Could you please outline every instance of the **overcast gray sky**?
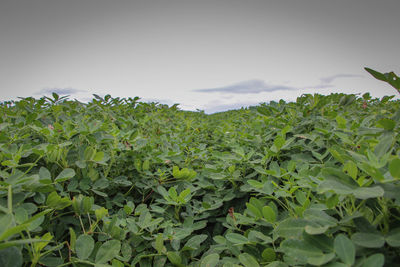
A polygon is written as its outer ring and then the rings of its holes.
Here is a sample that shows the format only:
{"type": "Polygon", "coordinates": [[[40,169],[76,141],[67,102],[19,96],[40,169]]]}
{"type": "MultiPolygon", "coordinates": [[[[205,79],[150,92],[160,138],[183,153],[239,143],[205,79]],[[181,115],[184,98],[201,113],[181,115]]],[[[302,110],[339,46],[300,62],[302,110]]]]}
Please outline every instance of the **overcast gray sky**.
{"type": "Polygon", "coordinates": [[[332,92],[357,93],[370,92],[373,96],[396,95],[395,89],[375,79],[363,70],[365,66],[384,72],[393,71],[400,74],[400,53],[398,48],[400,43],[400,0],[274,0],[270,1],[234,0],[162,0],[125,1],[117,0],[1,0],[0,8],[0,101],[30,96],[39,97],[53,91],[85,101],[94,93],[101,95],[110,94],[115,97],[131,97],[138,96],[144,100],[155,101],[168,104],[179,103],[181,108],[192,110],[199,109],[211,112],[282,99],[290,101],[304,93],[315,93],[328,94],[332,92]]]}

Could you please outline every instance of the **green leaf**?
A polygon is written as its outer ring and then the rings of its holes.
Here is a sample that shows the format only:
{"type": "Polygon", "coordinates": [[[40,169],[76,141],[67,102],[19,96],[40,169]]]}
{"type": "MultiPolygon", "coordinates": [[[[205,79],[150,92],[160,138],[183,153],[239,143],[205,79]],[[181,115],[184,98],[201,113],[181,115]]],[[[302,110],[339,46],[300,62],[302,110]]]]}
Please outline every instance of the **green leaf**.
{"type": "Polygon", "coordinates": [[[296,238],[302,235],[303,232],[305,227],[308,223],[308,221],[303,219],[288,218],[278,223],[278,225],[275,230],[275,232],[279,237],[288,238],[296,238]]]}
{"type": "Polygon", "coordinates": [[[389,164],[389,171],[392,176],[397,179],[400,179],[400,158],[394,158],[389,164]]]}
{"type": "Polygon", "coordinates": [[[372,248],[379,248],[383,246],[385,242],[385,240],[383,236],[378,234],[372,233],[356,233],[351,236],[351,240],[356,244],[363,247],[372,248]]]}
{"type": "Polygon", "coordinates": [[[34,243],[41,242],[43,241],[40,239],[34,238],[36,239],[28,239],[14,240],[10,240],[6,242],[0,243],[0,250],[10,247],[17,246],[34,243]]]}
{"type": "Polygon", "coordinates": [[[251,186],[255,188],[259,189],[263,188],[264,184],[256,180],[247,180],[247,183],[251,186]]]}
{"type": "Polygon", "coordinates": [[[359,186],[352,178],[341,171],[333,168],[327,167],[329,168],[324,168],[321,173],[321,174],[324,179],[320,185],[319,184],[319,189],[322,193],[328,191],[332,191],[338,194],[344,195],[352,193],[354,189],[358,188],[359,186]]]}
{"type": "Polygon", "coordinates": [[[359,199],[363,199],[374,198],[382,197],[384,194],[384,190],[379,186],[374,186],[372,187],[361,187],[354,190],[354,196],[359,199]]]}
{"type": "Polygon", "coordinates": [[[183,199],[190,194],[191,191],[190,188],[188,188],[184,190],[179,194],[179,197],[183,199]]]}
{"type": "Polygon", "coordinates": [[[5,249],[0,249],[0,266],[5,267],[18,267],[22,266],[23,262],[23,257],[21,251],[21,250],[16,247],[12,246],[14,247],[3,248],[5,249]]]}
{"type": "Polygon", "coordinates": [[[240,234],[234,233],[228,233],[225,237],[227,240],[234,244],[240,245],[249,243],[249,240],[244,236],[240,234]]]}
{"type": "Polygon", "coordinates": [[[0,241],[3,240],[1,237],[5,231],[15,225],[13,215],[8,213],[9,214],[0,215],[0,225],[3,227],[0,227],[0,241]]]}
{"type": "Polygon", "coordinates": [[[323,226],[316,223],[311,223],[311,224],[306,226],[305,228],[305,232],[311,235],[317,235],[325,233],[329,228],[328,224],[323,226]]]}
{"type": "Polygon", "coordinates": [[[375,78],[379,80],[384,81],[386,82],[387,80],[386,76],[383,74],[379,72],[369,68],[365,67],[364,69],[368,72],[375,78]]]}
{"type": "Polygon", "coordinates": [[[238,256],[240,262],[246,267],[259,267],[259,264],[255,258],[251,255],[247,253],[243,253],[238,256]]]}
{"type": "Polygon", "coordinates": [[[375,157],[381,158],[385,155],[391,152],[393,148],[392,146],[394,141],[394,137],[392,135],[388,134],[387,135],[383,135],[383,137],[377,145],[375,146],[374,153],[377,156],[375,157]]]}
{"type": "Polygon", "coordinates": [[[167,257],[170,262],[174,265],[176,266],[180,266],[182,261],[180,255],[176,252],[171,251],[167,252],[167,257]]]}
{"type": "Polygon", "coordinates": [[[155,248],[160,255],[164,250],[165,248],[163,238],[163,234],[159,233],[161,234],[158,234],[155,240],[155,248]]]}
{"type": "Polygon", "coordinates": [[[216,253],[212,253],[214,254],[210,254],[203,258],[201,261],[200,267],[215,267],[218,263],[219,259],[219,255],[216,253]]]}
{"type": "Polygon", "coordinates": [[[384,265],[385,259],[384,255],[380,253],[376,253],[368,257],[364,262],[362,266],[365,267],[381,267],[384,265]]]}
{"type": "Polygon", "coordinates": [[[104,154],[105,156],[104,152],[100,151],[101,152],[97,152],[94,156],[92,160],[96,162],[102,162],[104,158],[104,154]]]}
{"type": "Polygon", "coordinates": [[[380,120],[379,119],[378,124],[381,126],[386,130],[391,131],[394,129],[396,124],[395,121],[387,118],[384,118],[380,120]]]}
{"type": "Polygon", "coordinates": [[[70,179],[75,176],[75,171],[73,169],[67,168],[65,169],[60,173],[59,174],[55,179],[55,182],[62,182],[70,179]]]}
{"type": "Polygon", "coordinates": [[[305,233],[303,233],[303,235],[304,241],[320,249],[324,252],[333,252],[334,250],[333,243],[333,239],[325,235],[312,235],[305,233]]]}
{"type": "Polygon", "coordinates": [[[358,170],[357,166],[353,161],[349,160],[350,161],[347,161],[343,168],[343,171],[347,172],[349,176],[350,175],[355,181],[357,178],[358,170]]]}
{"type": "Polygon", "coordinates": [[[41,237],[40,236],[41,242],[33,243],[33,248],[36,253],[40,253],[43,248],[48,245],[48,244],[53,238],[52,234],[48,232],[41,237]]]}
{"type": "Polygon", "coordinates": [[[23,232],[28,226],[27,224],[22,224],[13,227],[7,228],[9,229],[5,228],[6,230],[0,236],[0,241],[5,240],[10,237],[16,234],[23,232]]]}
{"type": "Polygon", "coordinates": [[[275,260],[276,258],[276,254],[273,248],[265,248],[262,253],[262,258],[267,262],[271,262],[275,260]]]}
{"type": "Polygon", "coordinates": [[[105,263],[111,260],[118,255],[120,251],[121,245],[120,241],[116,240],[109,240],[102,244],[97,252],[95,259],[96,264],[97,263],[105,263]]]}
{"type": "Polygon", "coordinates": [[[337,220],[334,217],[330,216],[325,212],[321,210],[313,209],[306,209],[308,210],[304,211],[303,215],[305,219],[319,224],[323,226],[334,226],[337,224],[337,220]]]}
{"type": "Polygon", "coordinates": [[[204,234],[200,235],[196,235],[192,237],[187,241],[182,250],[182,251],[187,250],[194,250],[199,249],[201,243],[205,241],[206,240],[208,236],[204,234]]]}
{"type": "Polygon", "coordinates": [[[89,235],[84,234],[82,235],[81,235],[77,238],[75,246],[75,250],[79,259],[84,260],[88,258],[91,254],[94,248],[94,244],[95,242],[93,238],[89,235]]]}
{"type": "Polygon", "coordinates": [[[322,251],[318,248],[312,245],[301,240],[293,239],[286,239],[281,243],[280,247],[281,251],[285,253],[285,255],[287,255],[303,263],[307,263],[309,259],[323,257],[324,255],[322,251]]]}
{"type": "Polygon", "coordinates": [[[43,167],[42,166],[39,170],[39,181],[44,184],[48,184],[52,183],[51,177],[51,173],[50,172],[47,168],[43,167]]]}
{"type": "Polygon", "coordinates": [[[336,115],[336,121],[340,129],[341,128],[346,128],[346,126],[347,120],[344,118],[338,115],[337,117],[336,115]]]}
{"type": "Polygon", "coordinates": [[[176,190],[175,187],[171,187],[168,191],[169,196],[173,201],[177,201],[178,195],[176,190]]]}
{"type": "Polygon", "coordinates": [[[334,248],[335,252],[340,259],[345,263],[352,266],[355,260],[355,247],[351,240],[343,234],[338,234],[340,235],[337,235],[334,241],[334,248]]]}
{"type": "Polygon", "coordinates": [[[46,205],[52,208],[57,209],[63,209],[71,205],[72,203],[70,199],[66,197],[61,197],[54,191],[48,195],[46,202],[46,205]]]}
{"type": "Polygon", "coordinates": [[[262,217],[262,215],[259,209],[253,205],[249,203],[246,203],[247,208],[252,212],[257,219],[262,217]]]}
{"type": "Polygon", "coordinates": [[[396,229],[391,230],[387,235],[385,239],[388,244],[393,247],[400,247],[400,228],[396,228],[396,229]]]}
{"type": "Polygon", "coordinates": [[[76,234],[73,228],[70,227],[69,229],[70,235],[70,247],[73,252],[75,252],[76,238],[76,234]]]}
{"type": "Polygon", "coordinates": [[[276,214],[274,210],[269,206],[265,206],[262,208],[262,212],[263,216],[267,222],[272,223],[274,223],[276,220],[276,214]]]}

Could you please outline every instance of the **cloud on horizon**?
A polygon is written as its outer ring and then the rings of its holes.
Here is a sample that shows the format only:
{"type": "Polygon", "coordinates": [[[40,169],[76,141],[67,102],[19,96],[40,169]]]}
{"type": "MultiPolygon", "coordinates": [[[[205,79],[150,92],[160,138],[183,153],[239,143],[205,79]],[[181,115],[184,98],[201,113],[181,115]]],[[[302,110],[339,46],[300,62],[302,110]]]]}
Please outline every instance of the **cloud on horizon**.
{"type": "Polygon", "coordinates": [[[34,94],[37,95],[44,95],[49,94],[56,93],[60,95],[70,95],[74,94],[87,92],[88,91],[72,88],[45,88],[41,90],[38,92],[34,94]]]}
{"type": "Polygon", "coordinates": [[[365,77],[362,75],[350,74],[346,74],[342,73],[341,74],[331,75],[333,76],[324,77],[320,79],[323,84],[329,84],[333,82],[335,80],[341,78],[350,78],[361,77],[365,77]]]}
{"type": "Polygon", "coordinates": [[[338,79],[346,78],[365,77],[361,75],[340,73],[335,75],[320,78],[321,83],[317,85],[301,87],[298,88],[290,86],[273,84],[268,84],[262,80],[256,79],[244,81],[233,84],[227,86],[212,88],[199,89],[191,90],[195,92],[210,93],[218,92],[222,93],[241,94],[256,94],[264,92],[287,91],[294,91],[304,89],[314,88],[319,89],[330,88],[336,86],[332,82],[338,79]]]}
{"type": "Polygon", "coordinates": [[[230,85],[221,87],[214,88],[200,89],[196,89],[192,91],[199,92],[221,92],[239,94],[255,94],[263,92],[286,91],[299,90],[293,87],[281,85],[268,84],[261,80],[256,79],[244,81],[230,85]]]}

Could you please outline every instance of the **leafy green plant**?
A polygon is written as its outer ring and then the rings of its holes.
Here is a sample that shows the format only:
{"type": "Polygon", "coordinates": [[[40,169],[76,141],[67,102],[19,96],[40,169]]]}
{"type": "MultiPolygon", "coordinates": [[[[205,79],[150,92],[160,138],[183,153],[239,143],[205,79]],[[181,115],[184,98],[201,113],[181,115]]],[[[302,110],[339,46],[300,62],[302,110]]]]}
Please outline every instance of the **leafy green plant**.
{"type": "Polygon", "coordinates": [[[400,261],[400,197],[400,139],[399,134],[400,102],[389,97],[374,100],[368,93],[362,96],[341,94],[321,95],[303,95],[294,102],[274,101],[249,108],[207,115],[202,112],[191,112],[155,103],[141,103],[138,98],[118,98],[94,96],[94,100],[86,104],[53,94],[52,98],[28,98],[0,103],[0,266],[278,266],[391,266],[400,261]]]}
{"type": "Polygon", "coordinates": [[[365,70],[371,74],[374,77],[379,80],[386,82],[392,86],[400,93],[400,79],[394,72],[384,73],[384,74],[374,70],[366,67],[365,70]]]}

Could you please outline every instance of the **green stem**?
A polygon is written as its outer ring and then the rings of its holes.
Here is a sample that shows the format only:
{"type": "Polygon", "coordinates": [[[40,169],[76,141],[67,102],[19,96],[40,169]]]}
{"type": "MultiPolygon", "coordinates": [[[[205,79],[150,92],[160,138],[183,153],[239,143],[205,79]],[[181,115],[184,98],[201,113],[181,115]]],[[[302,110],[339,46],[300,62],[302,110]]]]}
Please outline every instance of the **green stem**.
{"type": "Polygon", "coordinates": [[[80,215],[79,214],[79,218],[82,229],[84,233],[85,235],[86,233],[85,228],[84,228],[82,220],[80,215]]]}
{"type": "Polygon", "coordinates": [[[12,207],[12,187],[10,184],[8,187],[8,210],[9,214],[12,214],[12,210],[13,212],[12,207]]]}

